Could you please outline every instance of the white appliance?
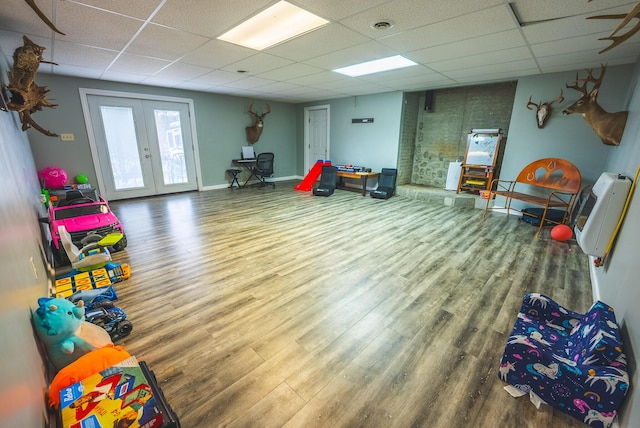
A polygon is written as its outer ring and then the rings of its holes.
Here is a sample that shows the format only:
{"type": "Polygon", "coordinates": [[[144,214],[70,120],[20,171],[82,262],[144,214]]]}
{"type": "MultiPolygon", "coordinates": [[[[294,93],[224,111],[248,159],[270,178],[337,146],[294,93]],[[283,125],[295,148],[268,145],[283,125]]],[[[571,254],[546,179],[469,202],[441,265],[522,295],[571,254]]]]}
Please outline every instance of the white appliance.
{"type": "Polygon", "coordinates": [[[450,162],[449,165],[447,178],[445,188],[447,190],[457,190],[461,173],[462,167],[462,162],[450,162]]]}
{"type": "Polygon", "coordinates": [[[580,206],[574,229],[577,242],[585,254],[603,258],[609,243],[614,234],[624,208],[632,182],[629,178],[613,173],[604,172],[597,180],[588,196],[580,206]]]}

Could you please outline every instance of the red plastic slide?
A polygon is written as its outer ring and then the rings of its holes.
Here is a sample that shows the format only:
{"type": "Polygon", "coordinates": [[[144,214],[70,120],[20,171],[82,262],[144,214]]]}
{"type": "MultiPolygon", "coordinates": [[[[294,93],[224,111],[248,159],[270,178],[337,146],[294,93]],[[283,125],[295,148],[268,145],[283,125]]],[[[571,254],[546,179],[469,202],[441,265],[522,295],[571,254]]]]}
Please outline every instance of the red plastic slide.
{"type": "Polygon", "coordinates": [[[306,191],[311,191],[314,185],[318,178],[321,174],[322,170],[322,166],[327,165],[331,166],[331,161],[317,160],[315,164],[304,178],[301,183],[293,187],[295,190],[306,191]]]}

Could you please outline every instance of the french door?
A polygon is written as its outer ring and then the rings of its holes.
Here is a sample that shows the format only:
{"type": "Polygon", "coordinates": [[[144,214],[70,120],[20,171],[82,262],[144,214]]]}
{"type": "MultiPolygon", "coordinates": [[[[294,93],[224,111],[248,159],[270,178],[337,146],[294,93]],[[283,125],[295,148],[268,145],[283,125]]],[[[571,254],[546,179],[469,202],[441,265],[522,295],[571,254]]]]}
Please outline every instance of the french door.
{"type": "Polygon", "coordinates": [[[114,200],[186,191],[197,189],[196,154],[190,118],[190,104],[181,102],[90,94],[86,94],[86,105],[85,120],[87,121],[95,164],[101,191],[108,200],[114,200]]]}

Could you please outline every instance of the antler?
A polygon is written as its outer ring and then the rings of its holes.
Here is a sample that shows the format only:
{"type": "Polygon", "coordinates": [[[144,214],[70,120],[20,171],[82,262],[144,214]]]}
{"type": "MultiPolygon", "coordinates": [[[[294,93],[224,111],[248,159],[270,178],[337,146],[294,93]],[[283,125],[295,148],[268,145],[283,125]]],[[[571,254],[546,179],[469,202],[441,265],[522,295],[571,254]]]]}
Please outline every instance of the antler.
{"type": "Polygon", "coordinates": [[[531,100],[532,95],[530,97],[526,107],[530,110],[534,110],[529,106],[535,106],[537,110],[540,106],[540,104],[533,103],[531,100]]]}
{"type": "Polygon", "coordinates": [[[560,95],[548,103],[550,105],[557,102],[562,102],[564,100],[563,93],[563,92],[561,88],[560,95]]]}
{"type": "Polygon", "coordinates": [[[252,107],[253,103],[251,103],[248,108],[248,113],[254,118],[256,118],[257,114],[252,111],[252,107]]]}
{"type": "Polygon", "coordinates": [[[640,31],[640,1],[628,14],[599,15],[599,16],[588,17],[587,19],[622,19],[621,23],[612,32],[608,37],[601,38],[598,40],[608,40],[612,41],[612,44],[599,52],[601,54],[619,45],[640,31]],[[635,26],[625,33],[619,36],[614,35],[628,24],[633,18],[639,19],[639,22],[635,26]]]}
{"type": "Polygon", "coordinates": [[[602,68],[600,76],[598,78],[594,78],[592,73],[592,69],[587,69],[588,76],[584,79],[580,79],[578,73],[576,73],[576,81],[574,85],[570,85],[566,84],[566,87],[572,89],[576,90],[584,94],[587,94],[587,90],[586,88],[588,83],[595,83],[591,91],[598,90],[602,82],[606,71],[607,65],[601,63],[601,68],[602,68]],[[578,81],[584,81],[583,85],[578,86],[578,81]]]}

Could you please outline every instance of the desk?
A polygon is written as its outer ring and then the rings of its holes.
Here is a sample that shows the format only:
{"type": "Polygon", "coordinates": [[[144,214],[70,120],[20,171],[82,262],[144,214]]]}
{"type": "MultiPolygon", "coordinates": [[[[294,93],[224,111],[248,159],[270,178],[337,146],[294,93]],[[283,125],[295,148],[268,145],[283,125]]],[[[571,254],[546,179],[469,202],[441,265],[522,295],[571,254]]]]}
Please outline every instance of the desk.
{"type": "Polygon", "coordinates": [[[246,187],[247,183],[252,176],[253,176],[253,172],[252,168],[256,163],[256,159],[234,159],[233,158],[232,163],[240,165],[246,169],[249,173],[249,177],[243,185],[238,187],[246,187]]]}
{"type": "Polygon", "coordinates": [[[379,177],[380,173],[376,172],[358,172],[342,171],[338,170],[337,174],[339,178],[338,186],[337,187],[344,190],[354,190],[344,186],[343,180],[345,177],[348,178],[360,179],[362,186],[362,196],[365,196],[366,192],[366,185],[368,178],[375,178],[379,177]]]}

